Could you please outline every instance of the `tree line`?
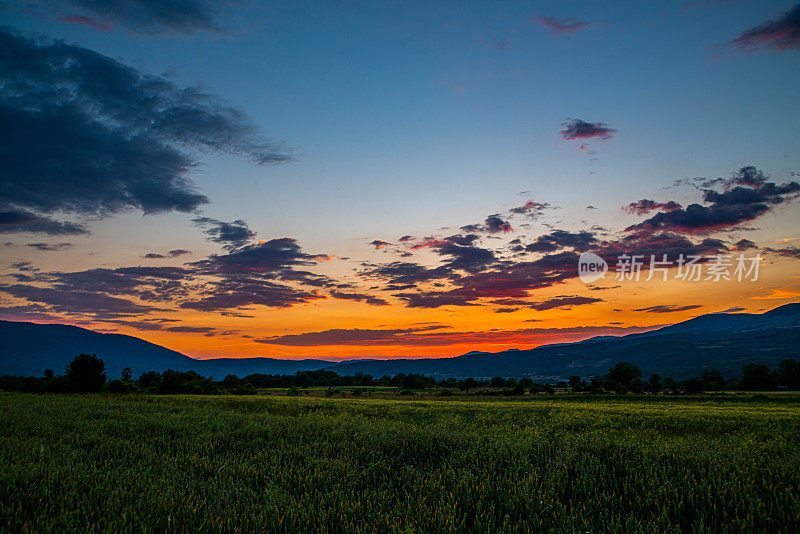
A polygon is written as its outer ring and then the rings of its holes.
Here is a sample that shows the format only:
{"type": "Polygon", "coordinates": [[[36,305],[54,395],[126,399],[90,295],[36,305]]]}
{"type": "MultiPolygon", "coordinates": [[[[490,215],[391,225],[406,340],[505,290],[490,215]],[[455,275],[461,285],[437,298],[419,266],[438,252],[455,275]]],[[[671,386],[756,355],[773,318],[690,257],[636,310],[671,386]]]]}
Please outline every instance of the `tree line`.
{"type": "Polygon", "coordinates": [[[475,392],[498,395],[553,394],[558,390],[580,393],[604,394],[610,392],[620,394],[660,393],[691,394],[731,390],[756,391],[770,391],[778,389],[800,390],[800,360],[784,359],[775,370],[764,364],[753,363],[743,366],[741,378],[725,378],[717,369],[704,370],[701,375],[680,381],[654,373],[645,379],[637,366],[628,362],[617,362],[606,374],[585,379],[577,375],[553,384],[536,382],[528,377],[517,379],[497,376],[488,380],[451,378],[439,380],[425,375],[399,373],[375,378],[365,373],[343,376],[329,370],[300,371],[292,375],[265,374],[257,373],[240,378],[231,374],[220,380],[203,376],[194,371],[167,370],[163,372],[147,371],[134,380],[131,368],[123,369],[120,378],[107,381],[104,361],[95,355],[80,354],[69,363],[63,375],[56,376],[50,368],[40,377],[0,376],[0,389],[8,391],[43,392],[93,392],[175,394],[256,394],[258,389],[288,388],[288,394],[298,394],[302,389],[326,387],[328,395],[336,395],[337,389],[351,387],[354,394],[360,394],[364,387],[393,387],[405,392],[438,388],[443,395],[457,389],[465,393],[475,392]]]}

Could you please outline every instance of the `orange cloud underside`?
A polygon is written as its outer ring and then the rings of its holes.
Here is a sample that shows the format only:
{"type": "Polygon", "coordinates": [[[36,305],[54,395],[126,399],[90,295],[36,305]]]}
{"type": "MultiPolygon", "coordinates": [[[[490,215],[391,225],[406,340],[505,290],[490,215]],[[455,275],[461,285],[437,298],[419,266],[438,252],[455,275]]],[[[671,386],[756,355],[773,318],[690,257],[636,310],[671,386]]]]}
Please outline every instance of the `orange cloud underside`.
{"type": "MultiPolygon", "coordinates": [[[[195,333],[183,334],[160,331],[141,331],[119,326],[118,331],[131,334],[199,358],[268,356],[281,358],[438,357],[453,356],[474,350],[494,352],[514,348],[530,348],[544,344],[575,341],[599,335],[621,335],[682,321],[701,314],[723,311],[733,307],[743,307],[749,312],[759,312],[777,305],[800,300],[800,281],[791,277],[796,271],[792,262],[774,264],[764,269],[759,282],[686,282],[673,280],[666,282],[625,282],[621,287],[605,290],[591,290],[577,280],[536,291],[529,301],[536,302],[562,295],[578,295],[602,298],[604,302],[540,311],[522,307],[512,313],[494,313],[498,306],[488,304],[477,306],[451,306],[434,309],[407,308],[395,303],[389,306],[368,306],[363,303],[331,299],[279,310],[256,307],[247,312],[252,318],[223,317],[216,314],[212,325],[208,314],[182,311],[169,315],[187,325],[212,326],[220,331],[235,330],[234,334],[210,337],[195,333]],[[331,344],[284,345],[259,343],[254,340],[331,330],[415,330],[386,339],[360,340],[331,344]],[[658,305],[671,306],[702,306],[695,309],[669,313],[648,313],[634,310],[658,305]],[[791,287],[786,287],[786,280],[792,280],[791,287]]],[[[618,284],[610,274],[599,286],[611,287],[618,284]]]]}

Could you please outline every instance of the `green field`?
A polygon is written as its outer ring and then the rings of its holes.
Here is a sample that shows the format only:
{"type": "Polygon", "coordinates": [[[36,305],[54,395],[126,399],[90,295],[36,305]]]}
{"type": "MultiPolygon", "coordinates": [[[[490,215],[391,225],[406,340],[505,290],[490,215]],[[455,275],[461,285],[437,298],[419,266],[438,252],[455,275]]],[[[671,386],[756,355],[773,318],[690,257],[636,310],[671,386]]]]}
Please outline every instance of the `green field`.
{"type": "Polygon", "coordinates": [[[15,532],[270,531],[426,532],[449,531],[504,532],[556,529],[563,532],[636,531],[797,531],[800,520],[800,402],[796,399],[567,397],[524,400],[474,400],[354,399],[269,396],[231,397],[0,394],[0,518],[3,529],[15,532]]]}

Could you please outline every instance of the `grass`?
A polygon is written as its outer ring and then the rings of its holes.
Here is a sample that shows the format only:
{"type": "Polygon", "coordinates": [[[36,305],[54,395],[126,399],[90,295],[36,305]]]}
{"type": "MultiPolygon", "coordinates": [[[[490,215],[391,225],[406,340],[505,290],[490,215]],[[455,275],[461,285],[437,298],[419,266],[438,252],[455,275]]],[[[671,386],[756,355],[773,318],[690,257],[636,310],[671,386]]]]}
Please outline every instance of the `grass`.
{"type": "Polygon", "coordinates": [[[561,398],[522,400],[353,399],[308,397],[76,396],[0,394],[0,525],[8,531],[188,532],[239,531],[427,532],[450,531],[500,532],[555,531],[692,531],[696,532],[797,531],[800,519],[800,403],[797,399],[561,398]]]}

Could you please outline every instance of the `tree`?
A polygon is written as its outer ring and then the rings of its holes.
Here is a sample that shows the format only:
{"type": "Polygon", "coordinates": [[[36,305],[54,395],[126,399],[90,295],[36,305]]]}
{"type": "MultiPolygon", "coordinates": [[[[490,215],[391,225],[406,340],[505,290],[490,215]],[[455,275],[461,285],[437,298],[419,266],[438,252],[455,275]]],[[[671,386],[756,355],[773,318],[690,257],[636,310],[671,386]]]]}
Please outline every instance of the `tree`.
{"type": "Polygon", "coordinates": [[[466,394],[471,389],[475,388],[479,385],[476,379],[472,377],[468,377],[467,379],[459,383],[459,389],[463,390],[466,394]]]}
{"type": "Polygon", "coordinates": [[[504,387],[506,382],[504,378],[499,376],[496,376],[491,379],[491,387],[496,388],[502,388],[504,387]]]}
{"type": "Polygon", "coordinates": [[[309,374],[299,370],[296,374],[296,385],[301,388],[307,388],[313,386],[313,380],[309,374]]]}
{"type": "Polygon", "coordinates": [[[663,389],[671,392],[675,392],[677,389],[677,384],[674,378],[670,377],[668,377],[664,379],[663,384],[663,389]]]}
{"type": "Polygon", "coordinates": [[[660,375],[656,373],[652,373],[648,381],[647,389],[652,393],[659,393],[662,388],[662,381],[660,375]]]}
{"type": "Polygon", "coordinates": [[[522,387],[526,390],[531,390],[534,384],[532,379],[529,377],[524,377],[519,380],[518,385],[522,387]]]}
{"type": "Polygon", "coordinates": [[[639,368],[635,365],[628,362],[617,362],[608,372],[605,376],[605,380],[607,389],[612,389],[621,393],[627,391],[631,382],[635,379],[641,379],[642,374],[639,368]]]}
{"type": "Polygon", "coordinates": [[[765,391],[775,389],[777,375],[773,374],[767,365],[763,364],[752,363],[743,366],[742,387],[744,390],[757,391],[765,391]]]}
{"type": "Polygon", "coordinates": [[[161,382],[161,374],[157,372],[153,371],[149,371],[140,375],[138,382],[141,387],[150,392],[157,392],[160,390],[161,382]]]}
{"type": "Polygon", "coordinates": [[[132,380],[132,375],[133,373],[131,367],[127,367],[122,369],[121,374],[121,380],[127,382],[131,382],[132,380]]]}
{"type": "Polygon", "coordinates": [[[66,369],[66,374],[71,390],[78,392],[87,392],[100,391],[106,380],[104,361],[95,355],[79,354],[72,361],[66,369]]]}
{"type": "Polygon", "coordinates": [[[702,387],[704,391],[720,391],[724,389],[725,385],[725,380],[720,371],[714,369],[709,370],[705,370],[701,373],[700,380],[702,383],[702,387]]]}
{"type": "Polygon", "coordinates": [[[603,389],[603,381],[601,377],[595,375],[590,378],[589,388],[593,391],[599,391],[603,389]]]}
{"type": "Polygon", "coordinates": [[[785,359],[779,363],[778,376],[779,384],[791,390],[800,390],[800,361],[793,359],[785,359]]]}
{"type": "Polygon", "coordinates": [[[628,385],[628,389],[632,392],[638,394],[642,393],[644,390],[644,383],[640,377],[637,377],[630,381],[628,385]]]}
{"type": "Polygon", "coordinates": [[[574,375],[568,378],[568,384],[570,388],[573,392],[579,392],[583,390],[585,383],[581,380],[580,376],[574,375]]]}
{"type": "Polygon", "coordinates": [[[691,378],[686,381],[684,385],[686,394],[698,394],[703,392],[703,383],[700,379],[695,377],[696,378],[691,378]]]}

